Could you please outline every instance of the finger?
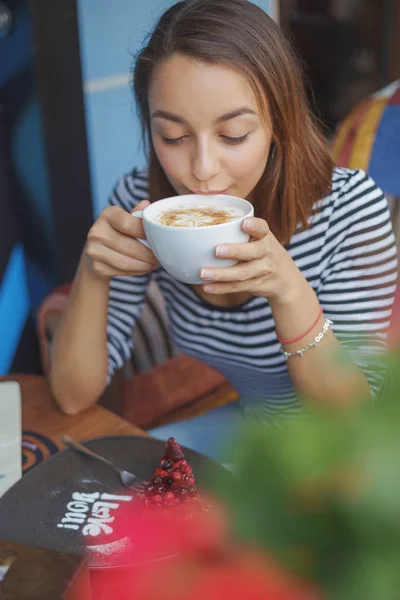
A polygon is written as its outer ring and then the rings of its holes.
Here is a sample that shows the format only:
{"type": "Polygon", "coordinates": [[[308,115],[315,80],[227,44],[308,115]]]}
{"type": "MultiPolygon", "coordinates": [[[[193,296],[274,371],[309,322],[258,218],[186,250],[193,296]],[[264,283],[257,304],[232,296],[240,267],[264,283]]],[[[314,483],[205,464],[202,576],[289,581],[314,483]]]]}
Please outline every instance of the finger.
{"type": "Polygon", "coordinates": [[[106,235],[103,236],[101,240],[105,246],[119,253],[138,260],[151,264],[155,264],[158,262],[151,249],[148,248],[136,239],[127,235],[119,233],[110,227],[106,235]]]}
{"type": "Polygon", "coordinates": [[[265,237],[263,239],[242,244],[219,244],[214,251],[217,258],[223,258],[236,259],[242,261],[248,261],[260,258],[266,255],[266,250],[265,237]]]}
{"type": "MultiPolygon", "coordinates": [[[[130,257],[142,260],[154,265],[157,261],[152,251],[139,242],[136,238],[125,234],[115,229],[108,219],[99,219],[91,229],[88,235],[88,241],[92,243],[101,243],[105,246],[115,251],[130,257]]],[[[114,217],[111,217],[111,222],[115,223],[114,217]]],[[[133,218],[127,213],[128,219],[133,218]]],[[[116,215],[116,221],[120,217],[116,215]]]]}
{"type": "Polygon", "coordinates": [[[251,217],[244,220],[242,225],[242,229],[252,237],[258,239],[263,238],[269,234],[270,230],[268,225],[266,221],[262,219],[258,218],[251,217]]]}
{"type": "Polygon", "coordinates": [[[254,295],[257,295],[257,290],[261,288],[261,280],[257,278],[252,280],[222,283],[214,283],[214,282],[203,285],[203,290],[208,293],[215,295],[221,295],[233,293],[246,292],[250,292],[254,295]]]}
{"type": "Polygon", "coordinates": [[[87,249],[87,254],[93,263],[97,262],[105,264],[111,268],[123,273],[128,274],[132,273],[137,274],[140,272],[147,272],[157,265],[142,260],[125,255],[107,247],[100,243],[91,243],[87,249]]]}
{"type": "MultiPolygon", "coordinates": [[[[109,207],[104,213],[104,218],[114,230],[134,238],[145,238],[145,235],[143,227],[142,219],[138,218],[132,218],[132,214],[119,207],[109,207]]],[[[135,209],[139,210],[139,204],[135,209]]]]}
{"type": "Polygon", "coordinates": [[[150,205],[150,202],[147,200],[142,200],[137,204],[131,212],[131,214],[139,210],[145,210],[143,209],[150,205]]]}
{"type": "Polygon", "coordinates": [[[139,222],[138,227],[140,231],[140,235],[136,235],[135,237],[137,237],[141,239],[146,239],[145,233],[143,225],[143,220],[139,217],[135,217],[135,213],[144,210],[148,205],[149,207],[150,203],[148,200],[143,200],[130,212],[131,216],[134,216],[139,222]]]}
{"type": "Polygon", "coordinates": [[[268,270],[265,259],[259,259],[246,263],[238,264],[238,265],[226,268],[202,268],[200,275],[204,281],[217,282],[238,282],[247,281],[254,278],[268,276],[269,271],[268,270]]]}

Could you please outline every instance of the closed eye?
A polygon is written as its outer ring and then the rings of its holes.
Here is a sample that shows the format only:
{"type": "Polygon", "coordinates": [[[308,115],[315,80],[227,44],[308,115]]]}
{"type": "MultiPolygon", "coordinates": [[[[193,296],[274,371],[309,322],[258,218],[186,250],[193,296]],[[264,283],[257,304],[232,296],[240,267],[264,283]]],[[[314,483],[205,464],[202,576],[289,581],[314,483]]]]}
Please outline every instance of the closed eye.
{"type": "MultiPolygon", "coordinates": [[[[233,137],[225,136],[221,135],[221,138],[226,142],[233,145],[238,144],[245,142],[248,138],[250,134],[248,133],[243,136],[237,137],[233,137]]],[[[182,136],[175,138],[170,138],[163,136],[162,135],[162,139],[164,143],[173,145],[174,144],[178,144],[182,142],[187,136],[182,136]]]]}
{"type": "Polygon", "coordinates": [[[183,139],[187,136],[181,136],[177,138],[168,138],[164,136],[162,136],[164,143],[169,144],[177,144],[183,141],[183,139]]]}
{"type": "Polygon", "coordinates": [[[244,142],[248,139],[249,135],[249,133],[248,133],[244,135],[245,136],[237,137],[221,136],[227,143],[232,144],[239,144],[244,142]]]}

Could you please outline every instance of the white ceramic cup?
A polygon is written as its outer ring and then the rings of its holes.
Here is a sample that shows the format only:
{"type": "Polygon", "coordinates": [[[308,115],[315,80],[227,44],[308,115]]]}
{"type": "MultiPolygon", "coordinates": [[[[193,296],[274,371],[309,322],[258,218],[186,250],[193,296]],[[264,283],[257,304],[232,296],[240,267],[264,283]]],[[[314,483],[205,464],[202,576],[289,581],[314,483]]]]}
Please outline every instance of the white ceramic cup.
{"type": "Polygon", "coordinates": [[[241,228],[243,220],[254,215],[254,209],[249,201],[234,196],[222,195],[205,196],[193,194],[162,199],[149,205],[142,211],[133,212],[132,216],[142,218],[146,236],[146,240],[139,240],[150,248],[166,271],[178,280],[188,284],[200,284],[205,282],[200,277],[200,272],[203,267],[228,267],[237,264],[236,260],[215,258],[215,249],[217,245],[225,243],[232,244],[249,242],[249,236],[241,228]],[[219,209],[230,209],[239,213],[238,217],[222,224],[198,227],[187,227],[167,226],[156,221],[163,212],[173,209],[180,210],[197,206],[211,207],[219,209]]]}

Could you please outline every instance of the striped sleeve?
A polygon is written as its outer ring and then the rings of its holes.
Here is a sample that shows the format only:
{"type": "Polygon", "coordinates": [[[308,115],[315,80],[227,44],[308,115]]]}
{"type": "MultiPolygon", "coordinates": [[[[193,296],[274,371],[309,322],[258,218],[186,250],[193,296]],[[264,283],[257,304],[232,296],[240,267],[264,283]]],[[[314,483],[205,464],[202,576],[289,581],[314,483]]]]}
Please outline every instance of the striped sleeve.
{"type": "Polygon", "coordinates": [[[318,294],[325,315],[333,321],[333,329],[344,348],[363,371],[369,382],[372,397],[376,399],[384,387],[386,379],[386,369],[381,355],[386,348],[386,340],[389,328],[397,277],[397,252],[387,202],[382,192],[365,172],[357,170],[348,172],[348,178],[339,191],[330,218],[325,240],[322,260],[323,268],[318,294]]]}
{"type": "MultiPolygon", "coordinates": [[[[130,359],[133,345],[132,340],[132,335],[135,324],[141,313],[145,300],[147,289],[151,276],[150,274],[136,277],[115,277],[111,279],[109,297],[107,333],[108,371],[107,385],[109,383],[115,370],[121,368],[125,362],[130,359]]],[[[120,178],[110,196],[109,205],[121,207],[129,212],[142,200],[147,198],[147,179],[145,173],[135,170],[133,172],[120,178]]]]}

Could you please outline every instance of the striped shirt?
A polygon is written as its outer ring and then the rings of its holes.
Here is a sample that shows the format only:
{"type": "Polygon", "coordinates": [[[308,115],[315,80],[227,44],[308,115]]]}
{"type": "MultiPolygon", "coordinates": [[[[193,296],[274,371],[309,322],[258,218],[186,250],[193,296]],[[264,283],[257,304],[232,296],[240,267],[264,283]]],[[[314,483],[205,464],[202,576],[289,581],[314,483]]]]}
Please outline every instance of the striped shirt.
{"type": "MultiPolygon", "coordinates": [[[[316,293],[326,317],[333,321],[333,329],[341,344],[364,372],[370,385],[371,395],[375,399],[385,383],[385,371],[378,357],[385,348],[397,277],[397,255],[387,202],[382,192],[364,171],[337,168],[333,170],[331,193],[317,203],[315,213],[309,218],[309,228],[293,235],[287,249],[294,261],[316,293]]],[[[161,267],[150,275],[112,278],[110,289],[108,319],[108,341],[109,377],[129,359],[132,349],[132,331],[143,307],[150,276],[155,278],[163,294],[169,319],[171,337],[179,351],[200,360],[221,372],[237,390],[245,413],[269,419],[301,415],[302,407],[293,387],[277,336],[269,302],[263,297],[254,297],[238,307],[216,307],[201,299],[192,287],[176,280],[161,267]]],[[[119,180],[110,198],[110,203],[131,211],[136,204],[148,196],[147,170],[135,170],[119,180]]]]}

